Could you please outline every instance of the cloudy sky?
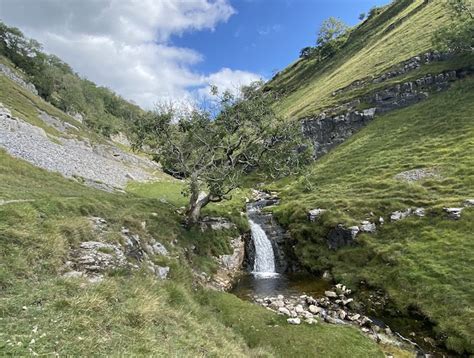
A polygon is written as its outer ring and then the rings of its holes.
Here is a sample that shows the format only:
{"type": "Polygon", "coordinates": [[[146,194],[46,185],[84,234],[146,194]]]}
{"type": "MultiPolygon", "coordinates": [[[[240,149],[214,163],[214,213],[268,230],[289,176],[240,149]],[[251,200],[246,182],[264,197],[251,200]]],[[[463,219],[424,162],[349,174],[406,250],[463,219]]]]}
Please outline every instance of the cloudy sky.
{"type": "Polygon", "coordinates": [[[28,36],[39,40],[47,51],[57,55],[72,66],[79,74],[101,85],[107,86],[127,98],[146,108],[151,108],[155,102],[164,99],[184,100],[205,94],[210,83],[222,88],[236,89],[240,86],[261,78],[270,78],[273,71],[281,69],[296,59],[300,48],[313,44],[317,28],[324,19],[332,15],[338,16],[350,24],[356,24],[359,13],[368,10],[374,5],[385,4],[387,0],[149,0],[0,0],[0,19],[9,25],[17,26],[28,36]]]}

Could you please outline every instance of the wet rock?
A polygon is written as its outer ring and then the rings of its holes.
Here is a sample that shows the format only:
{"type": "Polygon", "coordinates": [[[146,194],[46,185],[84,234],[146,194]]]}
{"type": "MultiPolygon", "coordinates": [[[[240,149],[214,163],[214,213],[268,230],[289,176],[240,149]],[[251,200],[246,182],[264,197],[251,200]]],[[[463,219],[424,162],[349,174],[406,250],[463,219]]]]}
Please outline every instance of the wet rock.
{"type": "Polygon", "coordinates": [[[200,222],[201,226],[201,230],[204,231],[208,229],[215,230],[234,229],[236,225],[232,223],[232,222],[225,218],[219,217],[203,217],[200,222]]]}
{"type": "Polygon", "coordinates": [[[353,314],[355,315],[351,315],[347,318],[351,321],[358,321],[361,316],[359,315],[361,314],[353,314]]]}

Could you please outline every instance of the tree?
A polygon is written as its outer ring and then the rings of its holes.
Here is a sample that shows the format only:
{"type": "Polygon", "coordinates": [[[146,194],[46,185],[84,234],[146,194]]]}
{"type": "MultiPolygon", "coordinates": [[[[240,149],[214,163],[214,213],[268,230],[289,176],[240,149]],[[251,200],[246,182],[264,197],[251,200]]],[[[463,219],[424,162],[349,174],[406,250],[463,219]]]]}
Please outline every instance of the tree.
{"type": "MultiPolygon", "coordinates": [[[[172,105],[159,106],[154,114],[148,114],[136,121],[134,142],[136,148],[148,147],[165,169],[176,176],[185,178],[188,186],[184,194],[190,197],[186,213],[187,224],[192,225],[199,220],[201,209],[211,202],[216,202],[227,199],[231,191],[240,186],[243,176],[256,169],[272,177],[294,174],[310,161],[310,151],[303,141],[299,125],[292,121],[285,121],[275,115],[271,106],[272,98],[260,90],[262,83],[256,83],[242,89],[242,96],[235,96],[226,91],[218,100],[219,113],[213,115],[214,109],[179,109],[172,105]]],[[[213,94],[218,93],[214,87],[213,94]]]]}
{"type": "Polygon", "coordinates": [[[366,16],[366,15],[364,12],[360,14],[358,18],[360,21],[364,20],[366,16]]]}
{"type": "Polygon", "coordinates": [[[320,28],[317,39],[317,46],[323,46],[330,42],[330,41],[334,40],[343,35],[348,31],[349,27],[343,22],[333,17],[330,17],[323,22],[320,28]]]}
{"type": "Polygon", "coordinates": [[[434,45],[443,51],[449,51],[458,53],[467,52],[472,52],[474,48],[474,17],[471,5],[465,0],[454,0],[444,3],[452,19],[449,27],[445,27],[440,30],[434,35],[433,40],[434,45]]]}
{"type": "Polygon", "coordinates": [[[310,46],[301,49],[299,57],[302,58],[309,58],[315,52],[315,48],[310,46]]]}

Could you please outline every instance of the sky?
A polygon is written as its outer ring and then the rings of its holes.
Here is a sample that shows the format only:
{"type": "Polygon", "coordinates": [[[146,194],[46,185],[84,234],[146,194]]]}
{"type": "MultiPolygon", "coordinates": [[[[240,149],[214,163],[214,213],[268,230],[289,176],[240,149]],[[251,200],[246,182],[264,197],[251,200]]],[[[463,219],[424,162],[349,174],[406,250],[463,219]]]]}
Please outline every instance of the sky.
{"type": "Polygon", "coordinates": [[[387,4],[389,0],[0,0],[0,20],[11,26],[19,27],[27,36],[40,41],[47,52],[53,53],[71,65],[76,72],[99,85],[107,86],[122,96],[147,109],[153,108],[154,104],[164,100],[187,101],[208,96],[210,84],[236,92],[238,87],[259,79],[267,80],[277,71],[282,69],[297,59],[301,48],[314,45],[318,28],[324,20],[330,16],[338,17],[352,26],[357,24],[360,13],[369,11],[371,7],[387,4]]]}

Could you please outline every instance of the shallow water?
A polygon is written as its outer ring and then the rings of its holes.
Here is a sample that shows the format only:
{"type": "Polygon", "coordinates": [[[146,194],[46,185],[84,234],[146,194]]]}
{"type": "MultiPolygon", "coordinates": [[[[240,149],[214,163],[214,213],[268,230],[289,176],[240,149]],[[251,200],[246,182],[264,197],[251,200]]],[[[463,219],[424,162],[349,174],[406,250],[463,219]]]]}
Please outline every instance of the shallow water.
{"type": "Polygon", "coordinates": [[[252,300],[254,296],[262,297],[269,296],[275,296],[280,294],[285,296],[294,295],[310,295],[314,297],[319,297],[324,295],[324,291],[331,287],[329,282],[306,273],[278,274],[277,276],[265,277],[249,273],[240,277],[230,292],[242,299],[248,300],[252,300]]]}

